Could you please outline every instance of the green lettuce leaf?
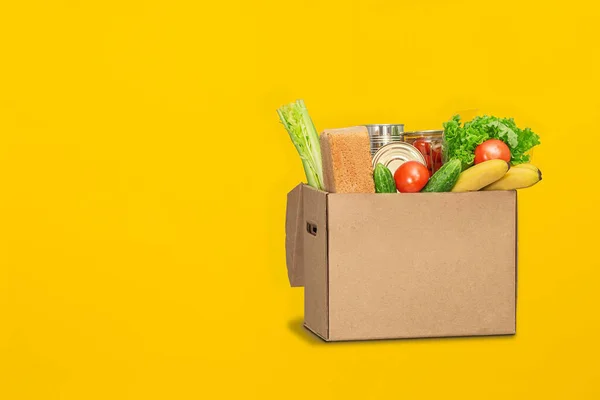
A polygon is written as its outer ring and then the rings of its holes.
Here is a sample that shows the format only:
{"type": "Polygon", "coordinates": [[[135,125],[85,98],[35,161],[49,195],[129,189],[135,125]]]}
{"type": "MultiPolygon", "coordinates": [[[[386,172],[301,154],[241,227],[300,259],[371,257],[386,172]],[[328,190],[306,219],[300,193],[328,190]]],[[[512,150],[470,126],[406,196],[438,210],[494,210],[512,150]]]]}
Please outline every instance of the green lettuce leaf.
{"type": "Polygon", "coordinates": [[[507,144],[511,152],[511,164],[527,163],[530,157],[526,153],[535,146],[540,144],[540,137],[528,128],[522,129],[518,128],[512,118],[500,118],[492,116],[477,116],[471,121],[464,123],[461,127],[461,120],[459,115],[454,115],[451,120],[444,123],[444,149],[446,159],[458,158],[462,161],[463,170],[474,164],[474,149],[480,144],[489,139],[499,139],[507,144]]]}

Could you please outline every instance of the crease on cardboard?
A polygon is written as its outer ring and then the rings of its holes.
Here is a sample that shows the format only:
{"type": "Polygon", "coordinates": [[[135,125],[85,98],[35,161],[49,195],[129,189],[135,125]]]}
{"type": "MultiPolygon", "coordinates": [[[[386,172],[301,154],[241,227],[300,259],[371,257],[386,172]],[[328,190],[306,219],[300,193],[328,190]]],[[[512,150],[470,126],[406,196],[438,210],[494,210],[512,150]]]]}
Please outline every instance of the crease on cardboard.
{"type": "Polygon", "coordinates": [[[326,342],[330,341],[329,340],[328,338],[323,336],[318,332],[314,330],[309,326],[305,323],[304,322],[304,327],[308,330],[313,334],[322,340],[326,342]]]}
{"type": "Polygon", "coordinates": [[[326,334],[326,338],[323,339],[329,342],[330,334],[330,299],[329,290],[330,286],[329,277],[329,218],[329,194],[327,194],[326,199],[325,217],[326,231],[325,239],[326,251],[325,270],[326,268],[326,307],[325,311],[326,317],[326,328],[327,326],[326,334]]]}

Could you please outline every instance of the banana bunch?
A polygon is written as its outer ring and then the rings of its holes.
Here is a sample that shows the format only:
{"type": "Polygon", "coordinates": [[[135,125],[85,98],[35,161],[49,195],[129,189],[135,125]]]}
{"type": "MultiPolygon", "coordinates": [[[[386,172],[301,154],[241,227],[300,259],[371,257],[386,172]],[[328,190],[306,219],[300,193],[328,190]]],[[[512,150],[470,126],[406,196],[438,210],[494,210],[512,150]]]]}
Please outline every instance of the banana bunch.
{"type": "Polygon", "coordinates": [[[503,160],[497,159],[483,162],[475,165],[460,173],[458,180],[454,186],[451,192],[462,192],[484,190],[484,191],[497,190],[511,190],[525,188],[532,186],[542,179],[542,175],[540,170],[532,164],[519,164],[511,167],[509,163],[503,160]]]}

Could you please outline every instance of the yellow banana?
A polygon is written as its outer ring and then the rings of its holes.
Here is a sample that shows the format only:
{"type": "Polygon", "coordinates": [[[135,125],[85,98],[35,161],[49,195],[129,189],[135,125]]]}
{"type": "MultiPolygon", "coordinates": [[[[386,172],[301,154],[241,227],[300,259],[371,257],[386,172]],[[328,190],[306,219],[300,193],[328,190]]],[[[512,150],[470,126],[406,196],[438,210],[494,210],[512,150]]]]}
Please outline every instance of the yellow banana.
{"type": "Polygon", "coordinates": [[[519,168],[511,168],[502,178],[491,184],[481,189],[486,191],[495,190],[511,190],[529,187],[535,184],[541,180],[542,176],[541,172],[536,168],[535,170],[528,168],[523,167],[519,168]]]}
{"type": "Polygon", "coordinates": [[[459,192],[476,191],[498,180],[504,176],[510,168],[510,164],[503,160],[497,159],[482,162],[467,169],[460,174],[457,182],[451,192],[459,192]]]}
{"type": "Polygon", "coordinates": [[[535,165],[528,163],[525,163],[521,164],[514,165],[510,168],[518,168],[529,169],[537,172],[539,170],[535,165]]]}

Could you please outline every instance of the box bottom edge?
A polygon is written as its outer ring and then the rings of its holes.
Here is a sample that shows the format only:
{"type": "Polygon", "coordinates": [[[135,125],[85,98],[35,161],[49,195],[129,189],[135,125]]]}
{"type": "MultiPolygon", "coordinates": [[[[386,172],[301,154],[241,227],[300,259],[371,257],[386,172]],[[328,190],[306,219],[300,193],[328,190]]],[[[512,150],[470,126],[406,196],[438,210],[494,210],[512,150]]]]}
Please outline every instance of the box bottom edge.
{"type": "Polygon", "coordinates": [[[400,340],[398,341],[407,340],[416,340],[439,339],[450,339],[473,338],[488,338],[501,337],[516,336],[516,332],[512,331],[499,333],[473,334],[454,334],[442,335],[444,334],[434,335],[408,336],[371,337],[358,338],[338,337],[332,337],[325,339],[305,325],[306,328],[326,342],[344,342],[367,341],[373,341],[400,340]]]}
{"type": "Polygon", "coordinates": [[[304,322],[303,325],[305,329],[306,329],[319,338],[324,341],[327,342],[331,341],[332,340],[328,338],[321,335],[321,334],[314,330],[309,326],[308,326],[306,322],[304,322]]]}

